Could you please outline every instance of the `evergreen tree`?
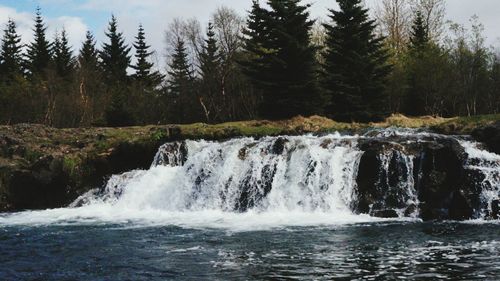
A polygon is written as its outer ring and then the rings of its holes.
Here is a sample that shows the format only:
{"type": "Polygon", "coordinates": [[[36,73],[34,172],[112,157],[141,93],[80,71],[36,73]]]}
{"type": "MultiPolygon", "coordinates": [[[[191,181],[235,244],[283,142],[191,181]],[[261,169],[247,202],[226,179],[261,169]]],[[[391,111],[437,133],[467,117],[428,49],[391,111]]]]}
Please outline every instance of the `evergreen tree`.
{"type": "Polygon", "coordinates": [[[193,73],[188,62],[188,56],[184,41],[178,37],[171,62],[169,64],[169,69],[168,73],[169,77],[168,81],[168,88],[170,95],[174,100],[176,104],[173,114],[176,116],[176,122],[187,122],[191,120],[188,109],[192,110],[194,101],[193,90],[194,85],[193,73]]]}
{"type": "Polygon", "coordinates": [[[73,72],[75,67],[75,60],[72,54],[71,48],[69,44],[66,31],[63,29],[61,33],[56,35],[54,43],[54,51],[53,58],[57,72],[60,77],[66,77],[70,76],[73,72]]]}
{"type": "Polygon", "coordinates": [[[1,42],[0,59],[0,78],[5,79],[11,78],[16,75],[22,74],[22,62],[21,37],[17,34],[15,22],[11,19],[9,19],[1,42]]]}
{"type": "Polygon", "coordinates": [[[149,61],[149,57],[154,53],[149,51],[151,46],[147,45],[145,39],[145,33],[142,25],[140,25],[138,31],[138,35],[135,37],[136,41],[134,45],[136,52],[135,56],[137,61],[135,65],[131,67],[136,70],[134,78],[138,81],[150,87],[155,88],[162,83],[163,76],[157,71],[153,70],[154,64],[149,61]]]}
{"type": "Polygon", "coordinates": [[[246,27],[243,31],[245,37],[244,47],[249,56],[248,61],[241,61],[245,74],[251,78],[254,85],[258,88],[264,88],[267,75],[263,72],[267,72],[270,56],[275,51],[270,49],[270,35],[266,28],[265,24],[270,21],[267,11],[261,7],[258,0],[253,0],[252,8],[249,14],[246,27]]]}
{"type": "Polygon", "coordinates": [[[174,53],[172,57],[171,63],[169,65],[170,70],[168,71],[169,77],[168,81],[170,93],[174,96],[180,96],[184,94],[190,83],[193,79],[193,74],[190,66],[188,62],[188,57],[184,41],[179,38],[175,47],[174,53]]]}
{"type": "Polygon", "coordinates": [[[248,26],[245,32],[247,39],[245,46],[251,60],[243,64],[245,71],[256,87],[262,91],[263,100],[260,112],[263,117],[274,119],[286,118],[298,115],[309,115],[320,112],[319,108],[320,98],[319,91],[317,87],[317,64],[315,58],[316,49],[311,45],[309,34],[314,23],[308,19],[309,15],[307,10],[311,5],[300,5],[298,0],[269,0],[268,4],[272,10],[263,9],[255,0],[248,21],[248,26]]]}
{"type": "Polygon", "coordinates": [[[210,123],[214,119],[218,118],[223,108],[222,86],[221,79],[222,81],[221,72],[221,58],[212,23],[209,23],[205,41],[200,54],[199,62],[200,64],[199,69],[202,85],[202,96],[200,97],[200,101],[204,109],[206,121],[210,123]]]}
{"type": "Polygon", "coordinates": [[[419,11],[417,11],[414,19],[412,28],[410,36],[410,48],[413,50],[418,50],[424,48],[429,41],[429,36],[427,27],[426,27],[424,19],[422,13],[419,11]]]}
{"type": "Polygon", "coordinates": [[[86,38],[79,53],[78,60],[79,66],[82,68],[95,70],[98,69],[98,51],[96,50],[94,37],[90,31],[87,31],[86,36],[86,38]]]}
{"type": "Polygon", "coordinates": [[[429,59],[432,59],[433,51],[429,42],[429,38],[427,28],[422,13],[418,10],[415,16],[410,34],[410,39],[408,56],[406,60],[407,87],[406,96],[406,102],[404,110],[405,114],[413,116],[420,116],[426,114],[426,107],[425,97],[427,93],[423,93],[427,88],[424,84],[430,84],[430,81],[425,82],[421,79],[427,76],[421,71],[426,69],[430,62],[429,59]]]}
{"type": "Polygon", "coordinates": [[[42,17],[40,8],[37,8],[35,20],[34,33],[34,41],[28,45],[27,54],[28,61],[27,62],[27,68],[31,75],[43,75],[43,73],[46,69],[51,61],[52,55],[52,45],[46,38],[46,27],[42,17]]]}
{"type": "Polygon", "coordinates": [[[131,48],[125,44],[125,40],[122,33],[117,31],[118,25],[115,16],[113,15],[109,24],[106,34],[109,40],[109,43],[105,43],[100,54],[103,69],[108,78],[115,82],[122,82],[127,80],[127,69],[131,62],[131,58],[129,55],[131,48]]]}
{"type": "Polygon", "coordinates": [[[80,121],[80,125],[89,125],[96,121],[96,119],[102,121],[102,109],[106,99],[106,95],[103,94],[103,79],[99,63],[98,54],[94,37],[90,31],[87,31],[85,40],[78,54],[78,65],[79,93],[82,100],[82,115],[80,121]]]}
{"type": "Polygon", "coordinates": [[[324,87],[332,101],[327,108],[327,114],[341,121],[368,121],[379,120],[386,116],[386,95],[384,89],[384,82],[391,69],[387,62],[388,54],[382,46],[383,38],[376,37],[374,31],[376,27],[375,21],[369,19],[368,10],[363,7],[360,0],[337,0],[340,6],[340,11],[330,10],[332,23],[324,25],[327,31],[327,50],[324,67],[325,74],[324,87]]]}
{"type": "Polygon", "coordinates": [[[217,41],[215,37],[215,33],[213,29],[214,28],[212,23],[209,23],[205,41],[205,43],[202,48],[202,51],[200,55],[200,74],[203,80],[207,80],[212,79],[218,76],[221,60],[218,47],[217,45],[217,41]]]}

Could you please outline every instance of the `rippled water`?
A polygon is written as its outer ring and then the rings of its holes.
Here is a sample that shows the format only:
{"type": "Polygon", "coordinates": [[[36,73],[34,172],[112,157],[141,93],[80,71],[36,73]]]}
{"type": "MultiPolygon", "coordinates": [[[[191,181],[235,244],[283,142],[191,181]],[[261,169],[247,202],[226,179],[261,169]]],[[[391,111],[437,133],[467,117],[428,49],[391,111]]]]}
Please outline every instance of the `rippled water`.
{"type": "Polygon", "coordinates": [[[434,280],[438,279],[459,280],[500,280],[500,225],[496,223],[430,223],[408,222],[377,222],[338,226],[287,227],[257,231],[233,231],[225,229],[185,228],[174,226],[139,226],[133,223],[115,224],[102,223],[80,224],[66,224],[31,226],[0,226],[0,280],[242,280],[285,279],[308,280],[389,280],[393,279],[434,280]]]}

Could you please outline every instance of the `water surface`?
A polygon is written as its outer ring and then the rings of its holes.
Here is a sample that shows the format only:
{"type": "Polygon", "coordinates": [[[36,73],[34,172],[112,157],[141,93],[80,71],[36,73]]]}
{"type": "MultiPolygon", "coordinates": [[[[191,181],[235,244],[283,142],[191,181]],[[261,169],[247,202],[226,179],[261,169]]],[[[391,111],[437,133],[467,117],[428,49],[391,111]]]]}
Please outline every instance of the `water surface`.
{"type": "Polygon", "coordinates": [[[199,228],[186,228],[175,226],[148,226],[131,223],[112,224],[106,223],[64,223],[48,225],[0,225],[0,280],[241,280],[268,280],[272,279],[303,280],[397,280],[411,279],[426,280],[446,279],[451,280],[500,280],[500,225],[496,223],[429,223],[392,221],[330,226],[284,227],[255,231],[233,231],[229,229],[199,228]]]}

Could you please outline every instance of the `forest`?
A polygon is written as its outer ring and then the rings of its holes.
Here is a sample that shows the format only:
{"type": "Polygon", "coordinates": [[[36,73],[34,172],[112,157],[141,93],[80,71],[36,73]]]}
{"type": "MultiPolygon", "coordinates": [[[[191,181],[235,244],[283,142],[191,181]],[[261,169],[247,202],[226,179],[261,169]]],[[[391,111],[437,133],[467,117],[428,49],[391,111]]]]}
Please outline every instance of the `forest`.
{"type": "Polygon", "coordinates": [[[346,122],[368,122],[381,120],[393,113],[400,113],[410,116],[469,116],[500,113],[500,54],[492,47],[486,46],[482,25],[477,17],[472,16],[469,27],[446,21],[445,0],[382,0],[376,9],[369,9],[359,0],[337,0],[338,8],[330,9],[326,19],[311,19],[309,1],[289,0],[268,0],[264,3],[254,0],[250,10],[243,16],[223,5],[213,12],[210,22],[205,27],[196,19],[172,19],[165,31],[165,67],[161,67],[153,58],[161,52],[147,44],[148,34],[140,24],[132,45],[127,44],[116,17],[112,16],[105,32],[106,40],[100,45],[89,30],[81,46],[70,46],[67,32],[63,29],[54,34],[47,34],[47,27],[40,7],[35,11],[33,27],[33,41],[23,46],[14,19],[5,23],[0,49],[0,124],[37,123],[55,127],[123,126],[196,122],[217,123],[229,121],[261,119],[278,120],[300,115],[304,116],[319,115],[346,122]]]}

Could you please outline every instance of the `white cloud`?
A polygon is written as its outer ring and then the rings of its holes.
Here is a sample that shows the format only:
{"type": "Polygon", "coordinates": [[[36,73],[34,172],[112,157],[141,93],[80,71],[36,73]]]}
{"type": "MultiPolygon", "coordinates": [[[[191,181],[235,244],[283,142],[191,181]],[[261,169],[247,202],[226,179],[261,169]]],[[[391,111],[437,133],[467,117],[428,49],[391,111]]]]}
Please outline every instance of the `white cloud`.
{"type": "Polygon", "coordinates": [[[3,31],[7,22],[9,18],[15,21],[17,25],[17,32],[22,36],[22,40],[23,44],[28,43],[32,37],[33,14],[22,12],[18,12],[14,9],[8,7],[0,6],[0,22],[3,36],[3,31]]]}
{"type": "MultiPolygon", "coordinates": [[[[53,39],[56,30],[60,30],[64,27],[68,33],[69,41],[72,46],[74,51],[78,50],[88,28],[87,26],[81,18],[75,17],[62,16],[55,18],[48,18],[44,17],[45,22],[48,27],[47,32],[47,36],[49,40],[53,39]]],[[[5,23],[11,18],[17,23],[17,32],[21,35],[23,44],[28,44],[33,39],[33,33],[34,15],[31,13],[21,12],[9,7],[0,6],[0,22],[2,25],[2,31],[5,27],[5,23]]]]}
{"type": "Polygon", "coordinates": [[[49,19],[46,21],[48,26],[48,31],[49,39],[53,39],[55,32],[60,32],[63,28],[66,30],[68,37],[70,45],[71,44],[73,51],[79,50],[83,41],[85,37],[85,34],[88,28],[81,18],[75,17],[62,16],[57,18],[49,19]]]}

